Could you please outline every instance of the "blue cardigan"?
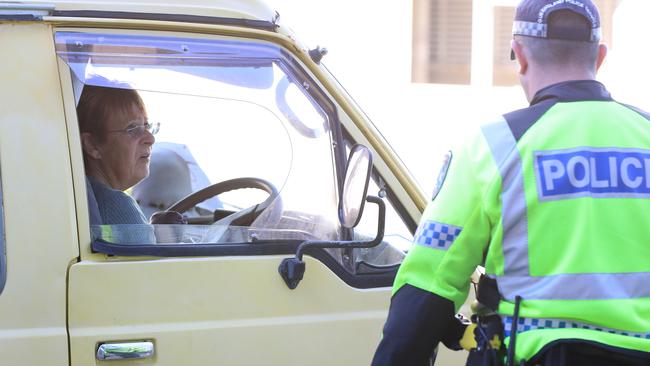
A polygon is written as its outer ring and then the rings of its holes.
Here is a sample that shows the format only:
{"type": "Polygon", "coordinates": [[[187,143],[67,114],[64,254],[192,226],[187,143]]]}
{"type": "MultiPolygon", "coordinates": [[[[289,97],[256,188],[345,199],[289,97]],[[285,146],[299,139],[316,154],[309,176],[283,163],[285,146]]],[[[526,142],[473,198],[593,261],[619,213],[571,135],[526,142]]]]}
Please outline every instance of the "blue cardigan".
{"type": "Polygon", "coordinates": [[[88,177],[93,189],[98,206],[101,219],[104,225],[131,224],[149,224],[137,203],[132,197],[121,191],[113,189],[106,185],[90,177],[88,177]]]}
{"type": "Polygon", "coordinates": [[[88,176],[98,207],[102,226],[93,225],[93,232],[94,236],[110,242],[125,244],[147,244],[156,243],[156,239],[154,233],[153,228],[148,222],[137,203],[132,197],[121,191],[113,189],[106,185],[88,176]]]}

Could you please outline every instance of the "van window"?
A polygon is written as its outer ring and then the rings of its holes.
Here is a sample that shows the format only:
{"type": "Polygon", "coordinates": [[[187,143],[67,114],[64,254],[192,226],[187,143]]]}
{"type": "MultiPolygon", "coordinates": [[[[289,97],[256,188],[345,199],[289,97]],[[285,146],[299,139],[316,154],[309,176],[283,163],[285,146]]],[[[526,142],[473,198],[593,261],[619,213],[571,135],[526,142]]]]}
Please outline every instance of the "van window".
{"type": "Polygon", "coordinates": [[[69,66],[75,82],[75,99],[79,99],[85,87],[94,86],[136,90],[144,103],[149,123],[161,125],[151,149],[148,177],[122,191],[134,200],[147,221],[133,224],[104,223],[91,226],[94,239],[123,244],[158,244],[245,243],[280,240],[336,240],[342,236],[337,217],[338,183],[337,162],[346,158],[336,153],[332,124],[336,116],[334,109],[317,100],[311,79],[302,73],[291,58],[279,47],[260,41],[200,39],[66,32],[58,32],[56,36],[57,53],[69,66]],[[180,200],[184,225],[174,221],[151,225],[147,222],[155,212],[167,210],[180,200]],[[198,198],[188,197],[192,192],[214,189],[198,198]]]}

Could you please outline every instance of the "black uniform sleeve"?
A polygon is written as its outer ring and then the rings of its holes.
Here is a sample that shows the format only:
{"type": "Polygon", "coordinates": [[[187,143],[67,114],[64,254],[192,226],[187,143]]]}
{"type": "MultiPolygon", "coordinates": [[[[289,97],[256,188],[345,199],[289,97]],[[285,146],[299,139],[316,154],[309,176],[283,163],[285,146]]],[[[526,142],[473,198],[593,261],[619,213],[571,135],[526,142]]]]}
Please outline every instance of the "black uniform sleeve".
{"type": "Polygon", "coordinates": [[[428,365],[434,349],[441,341],[447,345],[454,345],[461,338],[465,327],[454,317],[454,305],[452,301],[434,294],[407,284],[401,287],[392,298],[387,321],[383,330],[383,337],[377,349],[372,362],[372,366],[395,365],[405,366],[410,365],[428,365]]]}

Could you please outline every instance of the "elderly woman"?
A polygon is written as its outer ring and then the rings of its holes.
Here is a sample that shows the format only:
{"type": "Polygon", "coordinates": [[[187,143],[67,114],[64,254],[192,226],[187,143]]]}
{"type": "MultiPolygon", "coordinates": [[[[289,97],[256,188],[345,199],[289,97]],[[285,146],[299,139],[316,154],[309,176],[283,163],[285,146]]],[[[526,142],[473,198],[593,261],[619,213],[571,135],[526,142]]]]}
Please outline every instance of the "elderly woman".
{"type": "Polygon", "coordinates": [[[154,136],[159,126],[149,123],[143,101],[135,90],[86,85],[83,90],[77,109],[77,113],[80,127],[86,174],[96,198],[102,223],[106,225],[125,224],[147,224],[148,221],[133,198],[123,192],[148,176],[151,150],[155,140],[154,136]]]}

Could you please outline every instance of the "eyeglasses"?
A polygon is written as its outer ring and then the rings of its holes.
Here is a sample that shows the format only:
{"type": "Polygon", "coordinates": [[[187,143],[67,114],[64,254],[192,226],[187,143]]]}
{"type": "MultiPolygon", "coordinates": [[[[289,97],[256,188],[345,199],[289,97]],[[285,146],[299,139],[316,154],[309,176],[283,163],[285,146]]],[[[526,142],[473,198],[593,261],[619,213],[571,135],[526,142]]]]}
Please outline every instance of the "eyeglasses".
{"type": "Polygon", "coordinates": [[[136,125],[136,122],[134,122],[129,124],[126,128],[117,130],[109,130],[105,132],[109,133],[122,132],[128,133],[131,137],[135,138],[139,138],[143,135],[146,130],[153,135],[154,135],[159,131],[160,127],[160,122],[152,122],[154,123],[147,122],[142,125],[136,125]]]}

